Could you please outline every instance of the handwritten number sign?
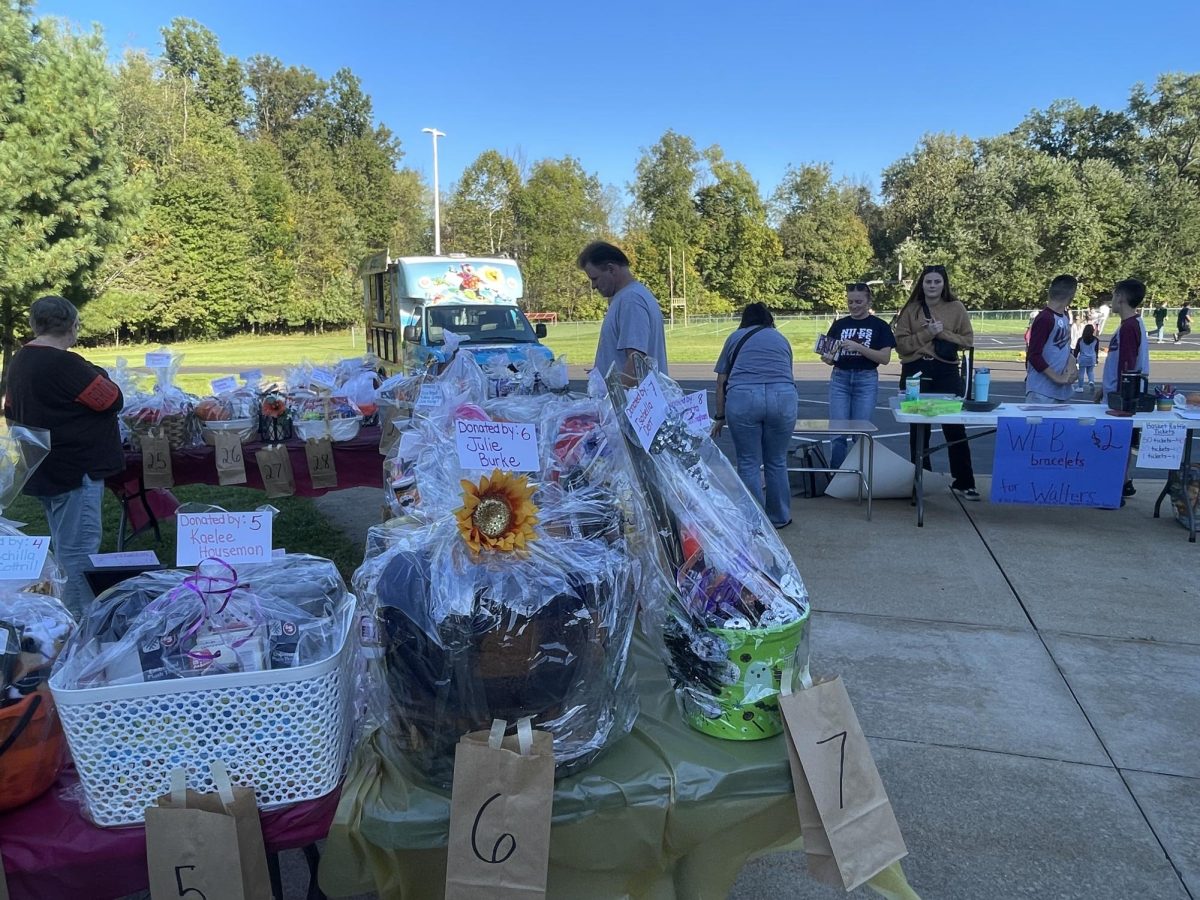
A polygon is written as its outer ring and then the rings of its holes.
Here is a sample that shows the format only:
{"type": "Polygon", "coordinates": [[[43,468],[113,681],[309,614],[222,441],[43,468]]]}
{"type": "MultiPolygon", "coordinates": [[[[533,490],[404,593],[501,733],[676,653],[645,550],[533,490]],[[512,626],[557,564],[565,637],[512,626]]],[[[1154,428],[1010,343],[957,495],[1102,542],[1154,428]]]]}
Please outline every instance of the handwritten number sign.
{"type": "Polygon", "coordinates": [[[630,423],[644,450],[648,451],[656,434],[668,415],[669,405],[658,383],[656,374],[652,372],[628,395],[625,411],[630,423]]]}
{"type": "Polygon", "coordinates": [[[789,757],[810,875],[821,881],[853,890],[908,853],[868,745],[841,679],[837,677],[792,694],[790,690],[790,671],[785,674],[779,705],[785,721],[789,757]]]}
{"type": "Polygon", "coordinates": [[[215,461],[219,484],[224,485],[245,484],[247,479],[240,435],[231,431],[212,431],[215,450],[215,461]]]}
{"type": "Polygon", "coordinates": [[[204,557],[225,559],[236,565],[237,562],[265,562],[271,558],[272,548],[273,516],[267,512],[238,513],[234,512],[214,512],[195,514],[180,513],[177,517],[177,566],[196,566],[204,557]]]}
{"type": "Polygon", "coordinates": [[[179,897],[186,897],[190,895],[196,895],[199,900],[207,900],[207,895],[198,888],[192,887],[185,887],[184,882],[184,871],[194,871],[197,867],[193,865],[176,865],[175,870],[176,884],[179,897]]]}
{"type": "Polygon", "coordinates": [[[49,547],[49,538],[44,536],[0,535],[0,579],[5,580],[33,581],[40,578],[49,547]]]}
{"type": "Polygon", "coordinates": [[[465,469],[516,471],[536,471],[540,468],[536,430],[534,424],[457,419],[455,423],[456,441],[459,463],[465,469]]]}
{"type": "Polygon", "coordinates": [[[463,736],[456,748],[452,791],[445,897],[449,900],[471,900],[485,896],[493,900],[526,900],[545,895],[554,779],[553,741],[549,732],[533,731],[527,718],[517,724],[518,735],[505,737],[506,722],[497,719],[490,732],[476,732],[463,736]]]}
{"type": "Polygon", "coordinates": [[[1165,469],[1178,469],[1181,465],[1184,448],[1188,435],[1187,427],[1184,423],[1170,422],[1148,422],[1143,426],[1137,465],[1144,468],[1165,469]]]}
{"type": "Polygon", "coordinates": [[[333,488],[337,486],[338,480],[333,458],[332,440],[326,436],[319,439],[310,439],[305,442],[305,451],[312,488],[333,488]]]}
{"type": "Polygon", "coordinates": [[[142,452],[143,474],[143,484],[146,488],[157,489],[167,489],[174,486],[171,452],[168,440],[164,436],[152,435],[145,435],[140,438],[140,445],[142,452]]]}
{"type": "Polygon", "coordinates": [[[997,503],[1113,508],[1119,507],[1132,435],[1132,424],[1128,419],[1100,418],[1088,425],[1075,420],[1047,418],[1035,423],[1019,417],[1003,417],[998,420],[990,501],[997,503]]]}

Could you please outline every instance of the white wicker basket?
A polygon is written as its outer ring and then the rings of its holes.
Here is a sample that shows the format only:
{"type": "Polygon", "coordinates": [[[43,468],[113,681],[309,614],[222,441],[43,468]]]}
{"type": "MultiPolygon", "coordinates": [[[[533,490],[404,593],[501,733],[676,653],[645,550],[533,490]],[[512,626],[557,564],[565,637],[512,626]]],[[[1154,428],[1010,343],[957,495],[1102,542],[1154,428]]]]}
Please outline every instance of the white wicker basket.
{"type": "Polygon", "coordinates": [[[342,621],[341,650],[325,661],[295,668],[76,690],[59,689],[52,675],[51,686],[85,796],[89,817],[101,827],[143,823],[145,809],[170,790],[170,772],[182,766],[188,773],[188,786],[200,792],[213,792],[208,762],[217,758],[225,762],[233,783],[254,788],[260,808],[273,808],[323,796],[339,785],[348,753],[352,721],[353,643],[349,638],[352,615],[342,621]]]}

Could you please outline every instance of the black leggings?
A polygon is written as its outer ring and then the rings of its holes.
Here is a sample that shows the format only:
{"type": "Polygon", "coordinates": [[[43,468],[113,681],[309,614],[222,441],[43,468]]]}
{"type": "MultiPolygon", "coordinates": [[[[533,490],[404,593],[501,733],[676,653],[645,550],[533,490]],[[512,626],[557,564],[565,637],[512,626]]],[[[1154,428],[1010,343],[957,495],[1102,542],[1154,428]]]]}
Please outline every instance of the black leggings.
{"type": "MultiPolygon", "coordinates": [[[[921,374],[921,393],[946,393],[963,395],[963,383],[958,366],[938,360],[919,360],[902,364],[901,389],[909,375],[921,374]]],[[[975,482],[969,445],[966,441],[966,430],[964,426],[955,424],[943,424],[941,428],[945,440],[950,443],[947,449],[951,474],[953,478],[953,487],[962,490],[974,488],[975,482]]],[[[923,429],[925,449],[930,447],[931,425],[911,425],[910,430],[910,461],[917,462],[918,429],[923,429]]],[[[925,469],[932,470],[930,456],[926,455],[923,462],[925,469]]]]}

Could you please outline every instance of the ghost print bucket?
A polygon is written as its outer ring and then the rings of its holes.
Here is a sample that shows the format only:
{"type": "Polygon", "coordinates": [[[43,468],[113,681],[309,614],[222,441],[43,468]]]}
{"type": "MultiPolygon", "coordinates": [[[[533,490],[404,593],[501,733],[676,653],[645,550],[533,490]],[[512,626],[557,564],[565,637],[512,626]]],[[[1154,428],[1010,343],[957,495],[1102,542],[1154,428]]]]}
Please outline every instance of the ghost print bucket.
{"type": "Polygon", "coordinates": [[[807,661],[807,653],[797,654],[806,643],[810,611],[806,610],[801,618],[778,626],[744,629],[711,628],[707,630],[729,644],[728,663],[722,689],[715,698],[719,711],[717,716],[706,715],[696,707],[687,712],[688,725],[705,734],[728,740],[757,740],[773,737],[783,732],[783,721],[777,704],[783,672],[790,666],[798,671],[807,661]]]}

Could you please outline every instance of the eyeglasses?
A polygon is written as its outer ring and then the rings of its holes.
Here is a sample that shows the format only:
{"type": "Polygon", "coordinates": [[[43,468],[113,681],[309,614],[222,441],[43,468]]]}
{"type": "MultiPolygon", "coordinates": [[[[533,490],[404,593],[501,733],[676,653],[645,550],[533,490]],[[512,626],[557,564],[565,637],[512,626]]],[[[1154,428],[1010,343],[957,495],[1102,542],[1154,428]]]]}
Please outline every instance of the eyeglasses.
{"type": "Polygon", "coordinates": [[[868,284],[864,282],[858,282],[854,283],[846,283],[846,291],[863,292],[869,292],[870,288],[868,284]]]}

